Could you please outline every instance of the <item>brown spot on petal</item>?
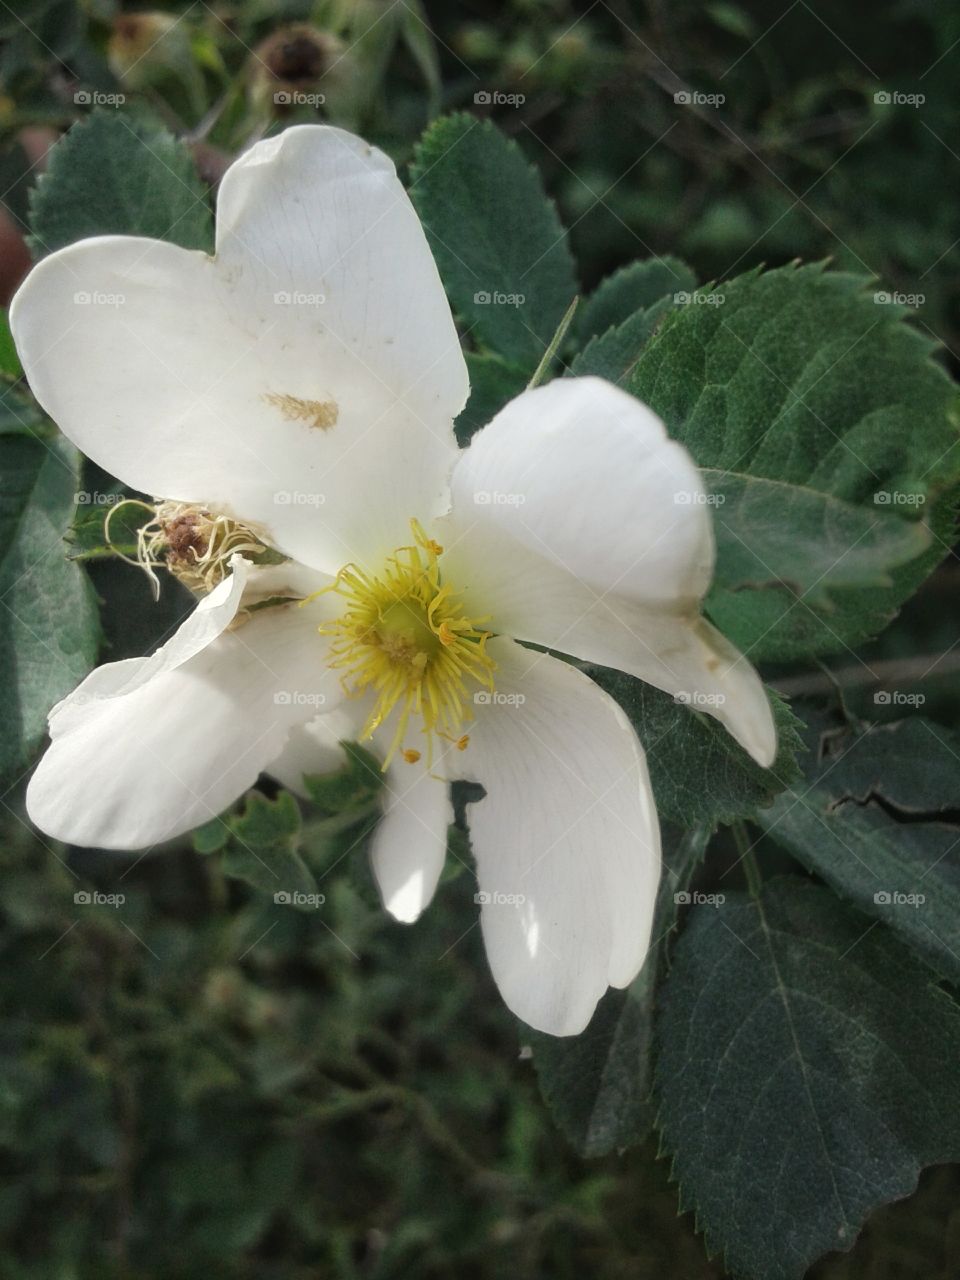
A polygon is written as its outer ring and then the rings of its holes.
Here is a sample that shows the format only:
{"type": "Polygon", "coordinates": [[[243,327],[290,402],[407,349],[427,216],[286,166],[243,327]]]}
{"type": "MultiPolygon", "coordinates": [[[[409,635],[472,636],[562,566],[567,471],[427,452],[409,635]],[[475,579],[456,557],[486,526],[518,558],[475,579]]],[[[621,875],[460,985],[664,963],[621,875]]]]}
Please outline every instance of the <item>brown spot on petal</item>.
{"type": "Polygon", "coordinates": [[[300,398],[287,394],[270,392],[264,395],[264,399],[270,404],[279,409],[287,420],[303,422],[310,427],[326,430],[330,429],[338,422],[339,408],[336,402],[332,400],[324,401],[300,398]]]}

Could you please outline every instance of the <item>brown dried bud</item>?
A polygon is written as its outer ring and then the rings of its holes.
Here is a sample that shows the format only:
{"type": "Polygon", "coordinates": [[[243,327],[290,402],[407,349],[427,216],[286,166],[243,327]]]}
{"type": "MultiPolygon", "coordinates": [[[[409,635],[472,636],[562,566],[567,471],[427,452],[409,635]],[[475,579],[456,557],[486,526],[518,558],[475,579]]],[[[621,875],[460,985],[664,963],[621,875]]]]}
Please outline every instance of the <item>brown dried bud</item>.
{"type": "Polygon", "coordinates": [[[210,535],[202,528],[200,516],[193,512],[186,512],[163,524],[162,529],[168,551],[168,558],[182,562],[200,559],[206,552],[210,535]]]}
{"type": "Polygon", "coordinates": [[[297,105],[323,105],[325,98],[322,88],[325,75],[338,63],[343,54],[343,44],[336,36],[305,24],[294,24],[277,29],[254,50],[252,91],[255,99],[269,104],[281,115],[297,105]]]}
{"type": "Polygon", "coordinates": [[[254,52],[277,84],[295,89],[304,89],[315,86],[342,50],[341,42],[334,36],[306,24],[295,24],[278,29],[263,41],[254,52]]]}

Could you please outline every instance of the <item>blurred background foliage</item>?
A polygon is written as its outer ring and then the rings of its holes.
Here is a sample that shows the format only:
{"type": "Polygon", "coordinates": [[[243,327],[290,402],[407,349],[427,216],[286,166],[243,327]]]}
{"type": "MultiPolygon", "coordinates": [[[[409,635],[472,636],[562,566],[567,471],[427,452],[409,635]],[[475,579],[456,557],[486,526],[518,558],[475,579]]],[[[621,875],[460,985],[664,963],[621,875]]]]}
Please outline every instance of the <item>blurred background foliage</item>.
{"type": "MultiPolygon", "coordinates": [[[[476,924],[473,878],[458,863],[417,929],[387,923],[363,865],[369,797],[345,792],[302,837],[302,855],[327,898],[320,912],[275,904],[215,832],[202,845],[127,860],[49,845],[26,829],[20,778],[5,780],[1,829],[0,1274],[13,1280],[83,1280],[87,1277],[574,1277],[716,1277],[652,1146],[590,1162],[577,1159],[551,1124],[521,1037],[490,982],[476,924]],[[76,903],[75,893],[123,894],[122,905],[76,903]]],[[[494,118],[538,166],[568,228],[585,288],[632,258],[676,252],[709,281],[758,265],[827,257],[919,298],[916,324],[943,342],[946,362],[957,363],[960,166],[960,11],[923,0],[851,4],[616,0],[447,4],[405,0],[205,0],[150,11],[105,0],[0,0],[0,291],[5,302],[30,260],[23,236],[29,192],[51,141],[95,104],[161,120],[190,144],[200,176],[213,183],[240,147],[282,125],[322,118],[362,132],[404,162],[431,116],[456,107],[494,118]],[[700,103],[676,104],[676,93],[704,95],[700,103]]],[[[960,1272],[960,1180],[951,1169],[933,1169],[910,1200],[877,1214],[852,1253],[820,1263],[817,1280],[953,1277],[960,1272]]],[[[958,572],[951,558],[866,656],[902,692],[924,692],[926,714],[950,723],[960,710],[955,644],[958,572]]],[[[136,570],[95,563],[109,658],[144,652],[174,623],[183,602],[169,584],[156,611],[136,570]]],[[[851,711],[885,716],[853,654],[823,671],[780,671],[782,689],[824,694],[839,677],[851,711]]]]}

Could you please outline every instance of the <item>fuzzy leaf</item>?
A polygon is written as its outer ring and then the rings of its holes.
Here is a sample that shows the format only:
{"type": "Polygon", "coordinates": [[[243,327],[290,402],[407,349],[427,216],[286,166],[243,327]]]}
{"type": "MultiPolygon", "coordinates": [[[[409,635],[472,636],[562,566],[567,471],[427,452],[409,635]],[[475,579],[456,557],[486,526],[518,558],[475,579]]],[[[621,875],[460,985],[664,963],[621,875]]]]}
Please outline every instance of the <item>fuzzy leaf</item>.
{"type": "Polygon", "coordinates": [[[648,308],[639,310],[624,321],[591,340],[584,349],[575,356],[569,367],[569,374],[573,376],[596,375],[627,389],[632,369],[670,304],[668,299],[662,299],[648,308]]]}
{"type": "Polygon", "coordinates": [[[87,237],[109,234],[139,235],[169,241],[189,249],[212,249],[213,221],[205,188],[198,178],[188,151],[165,130],[136,120],[129,122],[121,112],[94,112],[88,119],[74,126],[50,152],[47,170],[39,179],[31,200],[31,228],[36,248],[42,255],[87,237]]]}
{"type": "Polygon", "coordinates": [[[411,171],[410,193],[423,222],[452,307],[476,340],[514,365],[533,372],[577,290],[572,260],[565,232],[536,172],[518,147],[491,124],[462,114],[442,118],[429,127],[417,147],[411,171]]]}
{"type": "MultiPolygon", "coordinates": [[[[905,323],[903,308],[876,301],[865,279],[813,265],[747,274],[714,289],[715,305],[701,301],[671,308],[634,368],[629,388],[663,418],[673,436],[685,443],[700,467],[799,486],[852,504],[886,522],[921,513],[935,535],[923,551],[902,563],[899,534],[894,536],[888,583],[876,586],[876,562],[862,579],[788,609],[782,587],[775,583],[742,595],[723,627],[752,658],[790,658],[852,646],[878,631],[939,561],[950,539],[960,468],[956,392],[943,370],[932,361],[933,343],[905,323]]],[[[765,523],[743,538],[756,555],[764,555],[765,523]]]]}
{"type": "Polygon", "coordinates": [[[777,694],[770,694],[778,732],[778,754],[770,770],[756,764],[715,718],[675,701],[671,696],[631,676],[605,668],[587,666],[589,676],[614,697],[627,714],[647,752],[647,762],[660,816],[685,827],[701,823],[714,824],[753,814],[799,777],[796,755],[802,744],[797,731],[801,724],[777,694]]]}
{"type": "Polygon", "coordinates": [[[705,609],[724,634],[757,657],[766,651],[766,636],[790,634],[797,650],[819,643],[818,636],[842,623],[845,591],[870,588],[878,607],[873,608],[864,589],[863,620],[868,629],[880,631],[888,617],[882,594],[894,586],[894,569],[918,560],[932,544],[928,527],[920,522],[878,514],[877,506],[859,506],[800,485],[707,468],[702,473],[713,502],[717,560],[714,582],[705,609]]]}
{"type": "MultiPolygon", "coordinates": [[[[301,830],[301,819],[296,801],[289,792],[283,791],[273,801],[256,792],[248,794],[242,813],[225,818],[224,822],[230,834],[223,856],[223,869],[226,875],[246,882],[259,890],[273,895],[285,893],[295,906],[294,894],[313,895],[316,891],[315,879],[298,852],[301,830]]],[[[206,848],[216,844],[207,824],[201,831],[201,847],[206,848]]]]}
{"type": "Polygon", "coordinates": [[[756,817],[773,839],[855,905],[888,925],[945,977],[960,983],[960,830],[957,819],[960,796],[960,734],[930,720],[914,717],[889,725],[820,734],[822,724],[811,726],[810,768],[806,776],[756,817]]]}
{"type": "Polygon", "coordinates": [[[42,741],[50,708],[75,687],[91,668],[98,651],[99,629],[95,597],[82,568],[69,562],[63,538],[73,518],[79,473],[76,454],[61,438],[44,442],[20,429],[0,434],[0,698],[0,716],[5,727],[0,748],[0,777],[24,765],[42,741]]]}
{"type": "Polygon", "coordinates": [[[379,760],[356,743],[342,743],[346,759],[342,768],[326,775],[306,775],[303,781],[313,804],[324,818],[360,815],[366,811],[383,786],[383,775],[379,760]]]}
{"type": "Polygon", "coordinates": [[[694,1210],[710,1251],[722,1251],[730,1274],[744,1280],[800,1280],[814,1261],[828,1251],[849,1249],[871,1210],[912,1192],[922,1167],[960,1157],[960,1116],[955,1105],[960,1044],[960,1008],[936,983],[933,974],[894,937],[814,884],[791,877],[769,882],[759,900],[732,893],[720,907],[695,907],[676,948],[658,1023],[660,1050],[656,1072],[662,1142],[681,1188],[681,1208],[694,1210]]]}
{"type": "Polygon", "coordinates": [[[692,292],[696,286],[696,279],[690,268],[677,257],[667,256],[634,262],[606,277],[581,305],[573,326],[574,334],[584,343],[597,336],[604,334],[612,327],[621,325],[638,312],[648,310],[656,303],[679,292],[692,292]]]}

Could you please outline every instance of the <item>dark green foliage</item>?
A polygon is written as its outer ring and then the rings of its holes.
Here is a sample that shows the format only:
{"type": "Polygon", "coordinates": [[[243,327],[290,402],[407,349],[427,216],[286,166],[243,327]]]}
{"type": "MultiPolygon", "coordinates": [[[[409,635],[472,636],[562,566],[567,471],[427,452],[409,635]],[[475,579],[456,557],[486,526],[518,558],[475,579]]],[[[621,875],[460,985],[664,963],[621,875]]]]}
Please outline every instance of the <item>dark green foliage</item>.
{"type": "Polygon", "coordinates": [[[710,1251],[721,1251],[733,1276],[770,1280],[799,1280],[823,1252],[850,1247],[870,1211],[912,1191],[923,1166],[960,1157],[960,1120],[955,1103],[960,1045],[960,1009],[936,984],[934,975],[886,930],[841,904],[826,890],[791,877],[768,883],[759,902],[736,893],[718,907],[696,907],[678,944],[664,996],[657,1083],[661,1105],[658,1120],[684,1208],[693,1209],[710,1251]]]}
{"type": "Polygon", "coordinates": [[[190,249],[212,249],[213,223],[205,189],[196,174],[190,155],[176,139],[156,126],[105,112],[95,112],[88,120],[75,126],[52,152],[48,168],[36,187],[31,206],[31,230],[38,253],[45,254],[86,237],[107,234],[139,235],[167,240],[190,249]]]}
{"type": "Polygon", "coordinates": [[[670,696],[626,674],[592,666],[588,674],[621,704],[646,749],[649,769],[659,814],[670,821],[686,826],[724,822],[755,813],[800,775],[796,757],[801,744],[797,731],[800,724],[780,698],[771,694],[779,738],[777,759],[768,771],[757,765],[714,718],[677,702],[670,696]]]}
{"type": "Polygon", "coordinates": [[[516,146],[490,124],[462,115],[441,119],[430,128],[418,146],[411,172],[411,193],[431,243],[450,302],[475,341],[532,373],[577,291],[567,239],[554,208],[545,195],[539,177],[516,146]]]}
{"type": "Polygon", "coordinates": [[[97,654],[99,631],[95,599],[82,569],[68,562],[63,540],[74,514],[79,477],[76,453],[61,440],[42,441],[20,430],[0,434],[0,713],[0,778],[25,765],[40,745],[50,707],[69,693],[90,669],[97,654]]]}
{"type": "Polygon", "coordinates": [[[829,730],[819,716],[811,720],[810,747],[804,779],[778,797],[770,809],[757,814],[759,822],[779,844],[858,907],[897,932],[936,969],[955,983],[960,981],[960,735],[920,716],[887,726],[871,726],[858,730],[829,730]]]}
{"type": "MultiPolygon", "coordinates": [[[[710,600],[714,619],[751,657],[788,658],[842,649],[875,634],[943,557],[952,528],[960,464],[956,391],[934,361],[931,341],[904,322],[903,308],[875,301],[865,279],[812,265],[744,275],[702,295],[721,300],[679,305],[667,316],[634,368],[630,384],[634,393],[656,410],[701,466],[734,478],[742,498],[751,477],[783,484],[780,500],[783,522],[823,528],[827,518],[798,487],[858,505],[877,522],[900,520],[902,512],[923,513],[935,537],[904,564],[903,536],[894,534],[885,585],[872,585],[869,573],[824,602],[790,580],[778,581],[779,565],[768,566],[762,588],[710,600]]],[[[759,528],[748,544],[762,571],[766,499],[756,498],[759,528]]]]}

